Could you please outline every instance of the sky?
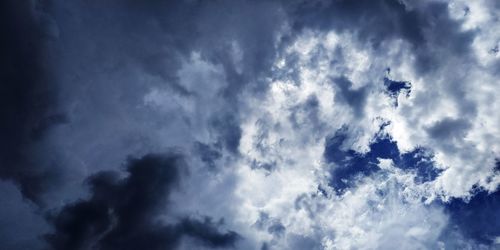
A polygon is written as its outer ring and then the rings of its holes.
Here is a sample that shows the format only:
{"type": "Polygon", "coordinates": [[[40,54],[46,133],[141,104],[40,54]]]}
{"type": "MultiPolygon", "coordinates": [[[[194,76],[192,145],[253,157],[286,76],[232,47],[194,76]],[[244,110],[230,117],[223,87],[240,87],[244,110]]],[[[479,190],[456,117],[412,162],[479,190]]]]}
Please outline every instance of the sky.
{"type": "Polygon", "coordinates": [[[123,0],[93,1],[77,0],[3,0],[0,7],[0,250],[91,250],[290,249],[500,249],[500,2],[495,0],[211,0],[145,1],[123,0]]]}

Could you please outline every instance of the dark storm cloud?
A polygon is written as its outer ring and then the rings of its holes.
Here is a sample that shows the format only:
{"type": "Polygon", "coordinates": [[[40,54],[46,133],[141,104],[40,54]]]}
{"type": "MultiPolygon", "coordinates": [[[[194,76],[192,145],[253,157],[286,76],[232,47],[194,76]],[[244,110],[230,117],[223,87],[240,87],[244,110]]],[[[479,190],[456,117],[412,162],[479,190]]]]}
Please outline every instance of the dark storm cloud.
{"type": "Polygon", "coordinates": [[[128,176],[124,178],[120,178],[118,173],[109,171],[101,172],[90,177],[88,183],[91,189],[91,195],[89,199],[66,205],[60,212],[54,214],[48,217],[55,229],[54,233],[45,236],[53,249],[122,249],[172,249],[178,246],[183,236],[188,236],[197,240],[202,244],[209,247],[232,247],[240,237],[237,233],[231,231],[223,233],[218,230],[218,225],[206,217],[203,221],[187,217],[175,223],[162,222],[160,217],[168,211],[169,205],[169,194],[179,183],[181,172],[184,167],[182,158],[178,155],[147,155],[141,158],[129,160],[127,168],[128,176]]]}
{"type": "Polygon", "coordinates": [[[465,32],[461,30],[460,22],[454,20],[449,16],[446,2],[414,3],[409,1],[387,0],[374,1],[370,0],[349,1],[344,0],[336,1],[295,1],[286,6],[294,29],[298,31],[308,28],[324,30],[350,31],[356,35],[360,41],[377,49],[383,42],[394,39],[403,39],[412,45],[413,51],[417,57],[417,66],[420,72],[426,72],[436,69],[443,58],[438,55],[437,51],[458,55],[465,55],[469,53],[471,43],[476,33],[469,31],[465,32]]]}
{"type": "Polygon", "coordinates": [[[4,180],[11,180],[19,186],[23,196],[39,204],[41,203],[41,196],[51,185],[55,185],[60,174],[56,168],[57,162],[51,161],[51,153],[46,151],[44,139],[49,131],[56,125],[66,122],[66,118],[57,108],[57,90],[50,72],[47,57],[47,44],[51,41],[49,19],[43,12],[44,8],[40,3],[33,1],[12,1],[8,0],[0,2],[0,33],[2,37],[0,41],[0,114],[1,118],[0,127],[0,178],[4,180]]]}

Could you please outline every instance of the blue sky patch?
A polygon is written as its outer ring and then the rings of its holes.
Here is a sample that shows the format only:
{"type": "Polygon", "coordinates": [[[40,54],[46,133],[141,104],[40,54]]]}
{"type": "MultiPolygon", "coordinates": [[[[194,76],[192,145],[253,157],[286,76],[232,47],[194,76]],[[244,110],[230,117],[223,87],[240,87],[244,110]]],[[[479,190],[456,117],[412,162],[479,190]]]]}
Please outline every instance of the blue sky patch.
{"type": "Polygon", "coordinates": [[[330,184],[339,195],[347,189],[353,186],[356,178],[368,176],[380,170],[378,166],[378,158],[391,159],[394,163],[396,167],[407,171],[411,171],[415,173],[415,182],[420,183],[431,181],[435,179],[442,170],[435,168],[433,164],[433,154],[424,148],[417,148],[409,152],[401,153],[396,143],[390,136],[381,134],[377,135],[369,147],[369,151],[364,154],[359,153],[351,149],[346,149],[344,144],[347,139],[347,128],[344,127],[336,132],[332,137],[327,139],[324,154],[326,161],[335,164],[332,171],[332,177],[330,184]]]}
{"type": "Polygon", "coordinates": [[[412,84],[408,81],[399,81],[391,79],[390,80],[389,73],[390,75],[390,70],[388,67],[387,72],[387,76],[383,78],[384,85],[386,88],[386,93],[393,99],[393,103],[395,107],[398,107],[398,97],[400,93],[404,93],[406,97],[409,97],[411,90],[412,84]]]}
{"type": "Polygon", "coordinates": [[[448,203],[443,204],[447,212],[450,216],[452,230],[453,228],[458,230],[467,237],[479,242],[480,243],[489,245],[494,243],[496,237],[500,237],[500,191],[489,193],[483,190],[479,190],[473,195],[469,201],[457,198],[452,200],[448,203]]]}

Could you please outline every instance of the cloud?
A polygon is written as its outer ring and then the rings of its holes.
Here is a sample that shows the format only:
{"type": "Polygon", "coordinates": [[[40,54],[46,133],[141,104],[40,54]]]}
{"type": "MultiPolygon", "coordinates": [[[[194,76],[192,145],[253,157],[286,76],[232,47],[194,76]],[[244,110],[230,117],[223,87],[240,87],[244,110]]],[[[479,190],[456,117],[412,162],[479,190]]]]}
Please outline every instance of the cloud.
{"type": "Polygon", "coordinates": [[[464,137],[466,132],[471,126],[471,125],[468,121],[463,119],[458,119],[446,118],[442,120],[437,122],[427,129],[429,135],[437,139],[450,139],[464,137]]]}
{"type": "MultiPolygon", "coordinates": [[[[257,173],[239,170],[238,194],[243,201],[240,214],[252,214],[247,223],[258,221],[261,211],[281,220],[290,239],[296,234],[317,243],[316,247],[366,247],[370,244],[383,248],[390,248],[390,239],[375,243],[371,241],[380,235],[391,235],[384,226],[377,228],[369,220],[353,222],[352,227],[343,228],[348,222],[332,223],[333,219],[321,217],[331,202],[332,206],[331,214],[357,211],[352,205],[341,206],[356,190],[398,180],[372,194],[384,197],[359,205],[360,215],[375,213],[377,206],[385,208],[385,199],[405,200],[407,194],[413,199],[411,203],[392,204],[394,210],[419,211],[401,226],[408,234],[393,236],[406,242],[409,247],[438,247],[442,245],[480,247],[481,243],[470,241],[468,234],[448,234],[447,228],[457,226],[451,215],[439,205],[429,205],[437,199],[446,203],[452,196],[460,200],[475,194],[471,190],[475,183],[492,192],[498,188],[498,177],[493,172],[496,149],[486,147],[481,138],[486,138],[496,148],[496,128],[484,124],[498,124],[497,119],[480,115],[485,123],[478,126],[478,113],[493,115],[485,100],[495,103],[486,92],[476,92],[471,86],[480,82],[463,74],[457,75],[452,66],[475,67],[475,55],[472,46],[476,31],[463,29],[465,21],[453,19],[446,4],[436,2],[413,5],[401,2],[379,1],[352,3],[347,1],[319,2],[290,6],[291,22],[301,22],[293,30],[294,37],[276,61],[269,91],[264,98],[248,98],[250,112],[242,124],[241,154],[246,158],[238,167],[248,167],[257,173]],[[387,35],[378,37],[377,30],[400,24],[394,12],[416,17],[414,36],[406,36],[397,29],[387,29],[387,35]],[[437,226],[434,230],[425,229],[428,225],[411,227],[424,217],[423,212],[435,215],[437,226]],[[439,32],[450,34],[455,44],[449,47],[433,43],[440,36],[439,32]],[[379,165],[380,159],[390,159],[395,165],[389,173],[379,165]],[[313,109],[302,108],[312,95],[317,101],[313,109]],[[321,196],[339,196],[337,204],[333,201],[321,202],[321,196]],[[298,211],[291,210],[292,200],[301,202],[298,211]],[[356,115],[352,104],[357,104],[363,115],[356,115]],[[328,16],[320,16],[316,10],[327,10],[328,16]],[[355,95],[350,92],[359,90],[365,95],[355,95]],[[365,222],[371,226],[358,230],[365,222]],[[325,138],[327,149],[321,148],[325,138]],[[378,22],[388,22],[383,25],[372,25],[378,22]],[[306,16],[309,9],[315,15],[306,16]],[[387,75],[387,68],[391,68],[391,76],[387,75]],[[344,14],[346,8],[354,13],[344,14]],[[337,87],[340,78],[345,80],[337,87]],[[379,15],[378,11],[391,14],[379,15]]],[[[290,248],[290,241],[280,240],[261,232],[258,239],[266,239],[266,247],[290,248]]],[[[359,200],[371,199],[356,192],[359,200]]],[[[390,220],[381,220],[382,225],[390,224],[390,220]]],[[[496,86],[485,87],[496,92],[496,86]]],[[[479,67],[474,72],[484,72],[479,67]]]]}
{"type": "Polygon", "coordinates": [[[5,180],[10,180],[20,187],[21,193],[28,199],[39,204],[43,204],[41,195],[52,186],[56,186],[62,176],[59,164],[53,160],[58,157],[47,144],[46,137],[54,127],[67,122],[67,118],[58,106],[58,90],[55,84],[47,54],[48,46],[53,38],[51,21],[42,4],[29,1],[21,3],[14,1],[4,1],[1,6],[2,12],[0,31],[4,37],[0,43],[1,58],[0,63],[0,111],[2,121],[0,125],[0,179],[5,180]]]}
{"type": "Polygon", "coordinates": [[[343,76],[332,80],[338,86],[340,91],[337,92],[336,95],[338,94],[338,100],[343,100],[349,104],[352,108],[355,114],[359,116],[363,114],[364,105],[365,105],[366,92],[364,88],[353,90],[350,89],[353,84],[350,80],[343,76]]]}
{"type": "Polygon", "coordinates": [[[2,242],[2,247],[8,249],[42,249],[46,246],[40,240],[40,235],[44,234],[49,228],[49,226],[40,214],[40,211],[36,205],[26,201],[19,189],[14,183],[8,182],[0,182],[0,202],[2,205],[0,208],[0,232],[0,239],[2,242]]]}
{"type": "Polygon", "coordinates": [[[0,231],[18,235],[9,229],[10,215],[25,216],[14,229],[35,228],[5,244],[19,249],[28,244],[41,248],[44,242],[54,249],[80,248],[117,249],[204,249],[226,247],[241,249],[284,249],[393,248],[397,238],[401,248],[495,248],[500,238],[492,211],[497,210],[500,146],[498,69],[500,64],[498,21],[498,4],[485,0],[471,1],[339,0],[245,1],[98,1],[3,2],[1,32],[10,35],[0,42],[1,85],[0,164],[0,193],[10,192],[14,184],[23,196],[8,196],[9,204],[0,215],[8,224],[0,226],[0,231]],[[117,169],[128,156],[125,172],[117,169]],[[173,149],[179,154],[162,154],[173,149]],[[45,235],[43,243],[35,235],[45,235]]]}
{"type": "Polygon", "coordinates": [[[91,189],[91,195],[89,199],[76,202],[65,206],[58,212],[49,216],[49,220],[54,226],[55,232],[44,236],[53,249],[87,249],[91,248],[104,249],[136,249],[146,247],[150,249],[172,249],[179,245],[182,236],[190,236],[204,244],[213,247],[232,247],[240,236],[234,232],[221,233],[213,222],[208,218],[202,221],[191,218],[182,218],[179,222],[171,223],[162,221],[161,217],[168,211],[169,199],[169,194],[178,184],[182,169],[182,159],[177,155],[147,155],[141,158],[129,160],[127,168],[128,176],[121,178],[117,172],[101,172],[89,177],[88,182],[91,189]]]}

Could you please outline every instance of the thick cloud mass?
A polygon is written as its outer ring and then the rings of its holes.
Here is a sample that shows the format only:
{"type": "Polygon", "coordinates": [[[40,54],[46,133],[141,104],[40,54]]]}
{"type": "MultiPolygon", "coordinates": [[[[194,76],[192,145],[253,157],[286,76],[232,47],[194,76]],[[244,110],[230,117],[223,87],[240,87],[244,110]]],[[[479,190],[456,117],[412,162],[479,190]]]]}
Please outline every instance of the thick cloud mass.
{"type": "Polygon", "coordinates": [[[139,159],[130,160],[127,168],[128,176],[121,180],[116,172],[100,172],[87,179],[92,191],[89,199],[66,205],[61,211],[49,218],[55,229],[55,233],[47,235],[46,238],[53,249],[172,249],[179,245],[182,236],[190,236],[209,246],[218,247],[232,246],[239,237],[235,232],[221,233],[208,217],[203,221],[183,217],[180,222],[169,224],[162,222],[160,217],[168,212],[169,207],[167,203],[171,191],[178,183],[182,166],[181,159],[177,156],[147,155],[139,159]]]}
{"type": "Polygon", "coordinates": [[[0,248],[13,249],[292,249],[496,249],[500,247],[499,191],[500,175],[500,28],[500,4],[493,0],[423,0],[270,0],[166,1],[5,0],[0,5],[0,193],[0,248]]]}
{"type": "Polygon", "coordinates": [[[0,66],[1,70],[0,79],[0,112],[2,119],[0,126],[0,179],[14,181],[18,186],[25,197],[35,202],[41,202],[40,195],[58,180],[59,173],[54,169],[58,162],[52,162],[49,155],[53,155],[49,148],[45,148],[45,137],[53,126],[66,122],[66,117],[57,110],[57,92],[51,76],[52,70],[47,67],[46,48],[49,41],[49,27],[45,26],[43,13],[38,10],[43,7],[29,1],[3,1],[0,6],[1,12],[0,30],[2,37],[0,44],[0,66]]]}

